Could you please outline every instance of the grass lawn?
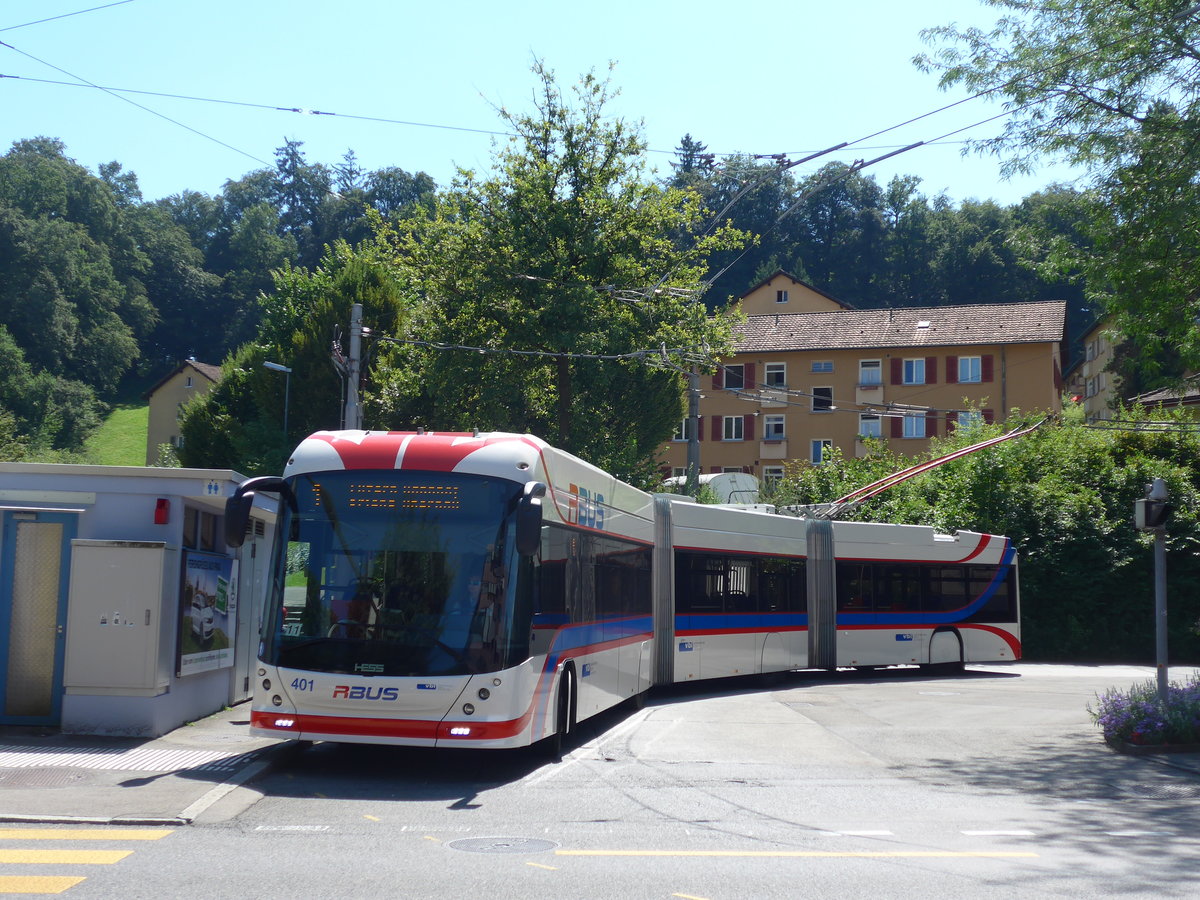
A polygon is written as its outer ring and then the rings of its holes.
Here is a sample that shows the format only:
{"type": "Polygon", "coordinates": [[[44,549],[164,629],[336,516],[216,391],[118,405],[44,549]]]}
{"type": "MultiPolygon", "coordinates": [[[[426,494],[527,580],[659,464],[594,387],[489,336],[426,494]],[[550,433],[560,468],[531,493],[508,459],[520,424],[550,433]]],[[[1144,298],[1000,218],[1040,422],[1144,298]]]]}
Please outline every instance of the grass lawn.
{"type": "Polygon", "coordinates": [[[86,444],[86,454],[90,463],[105,465],[145,466],[148,419],[148,405],[118,405],[86,444]]]}

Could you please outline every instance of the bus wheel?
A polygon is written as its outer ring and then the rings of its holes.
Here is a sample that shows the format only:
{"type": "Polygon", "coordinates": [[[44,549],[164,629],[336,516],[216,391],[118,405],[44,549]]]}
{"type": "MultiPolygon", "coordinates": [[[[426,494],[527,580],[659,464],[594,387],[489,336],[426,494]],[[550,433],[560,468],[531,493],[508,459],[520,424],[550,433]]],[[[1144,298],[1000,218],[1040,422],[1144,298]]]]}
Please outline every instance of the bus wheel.
{"type": "Polygon", "coordinates": [[[555,732],[543,741],[546,756],[553,761],[561,760],[566,739],[572,730],[573,719],[572,714],[574,687],[573,669],[567,668],[563,673],[560,679],[555,705],[555,732]]]}

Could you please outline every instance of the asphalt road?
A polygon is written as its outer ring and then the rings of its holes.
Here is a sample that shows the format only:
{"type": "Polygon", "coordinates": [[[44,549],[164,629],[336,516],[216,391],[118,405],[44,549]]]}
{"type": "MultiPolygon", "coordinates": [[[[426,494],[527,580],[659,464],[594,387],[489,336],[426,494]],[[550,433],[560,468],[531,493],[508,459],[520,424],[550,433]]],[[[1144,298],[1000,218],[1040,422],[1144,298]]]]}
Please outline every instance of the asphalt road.
{"type": "Polygon", "coordinates": [[[112,868],[69,889],[73,898],[186,896],[237,897],[705,898],[925,898],[1100,897],[1151,898],[1200,896],[1200,755],[1132,758],[1106,748],[1085,709],[1097,692],[1153,676],[1151,668],[1015,665],[971,668],[962,676],[935,678],[904,669],[877,673],[797,674],[773,686],[734,681],[694,685],[654,694],[644,710],[618,710],[584,725],[564,760],[552,764],[529,753],[454,752],[319,744],[294,754],[285,765],[216,806],[194,825],[147,843],[112,868]]]}

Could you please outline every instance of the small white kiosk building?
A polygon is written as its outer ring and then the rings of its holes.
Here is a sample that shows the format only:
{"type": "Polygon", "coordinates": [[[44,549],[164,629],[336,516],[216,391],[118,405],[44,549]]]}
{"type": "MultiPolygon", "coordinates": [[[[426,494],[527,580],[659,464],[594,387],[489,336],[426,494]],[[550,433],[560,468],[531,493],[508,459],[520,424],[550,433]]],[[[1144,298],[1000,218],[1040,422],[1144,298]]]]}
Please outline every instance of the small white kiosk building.
{"type": "Polygon", "coordinates": [[[274,501],[258,494],[245,544],[237,550],[224,545],[222,521],[225,500],[244,478],[231,470],[126,467],[0,462],[0,724],[54,727],[70,733],[155,736],[249,697],[269,548],[275,520],[274,501]]]}

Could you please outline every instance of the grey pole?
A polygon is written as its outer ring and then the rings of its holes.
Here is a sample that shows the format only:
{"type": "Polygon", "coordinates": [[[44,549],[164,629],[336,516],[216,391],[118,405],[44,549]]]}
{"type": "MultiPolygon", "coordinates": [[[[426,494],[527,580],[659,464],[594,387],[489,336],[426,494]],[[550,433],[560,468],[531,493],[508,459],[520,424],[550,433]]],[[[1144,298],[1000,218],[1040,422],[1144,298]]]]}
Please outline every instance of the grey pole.
{"type": "Polygon", "coordinates": [[[345,410],[345,428],[349,430],[358,430],[362,428],[362,413],[359,401],[358,388],[360,376],[360,363],[363,308],[361,304],[354,304],[351,311],[349,355],[345,410]]]}
{"type": "Polygon", "coordinates": [[[699,374],[697,368],[693,366],[689,375],[689,391],[688,418],[691,426],[688,438],[687,457],[686,493],[694,497],[698,496],[699,488],[700,460],[699,431],[700,424],[699,407],[700,392],[699,387],[699,374]]]}
{"type": "MultiPolygon", "coordinates": [[[[1156,652],[1157,684],[1160,707],[1165,711],[1168,699],[1168,638],[1167,629],[1168,621],[1166,591],[1166,527],[1159,527],[1154,534],[1156,652]]],[[[1155,478],[1147,496],[1149,500],[1165,502],[1168,498],[1165,482],[1160,478],[1155,478]]]]}

